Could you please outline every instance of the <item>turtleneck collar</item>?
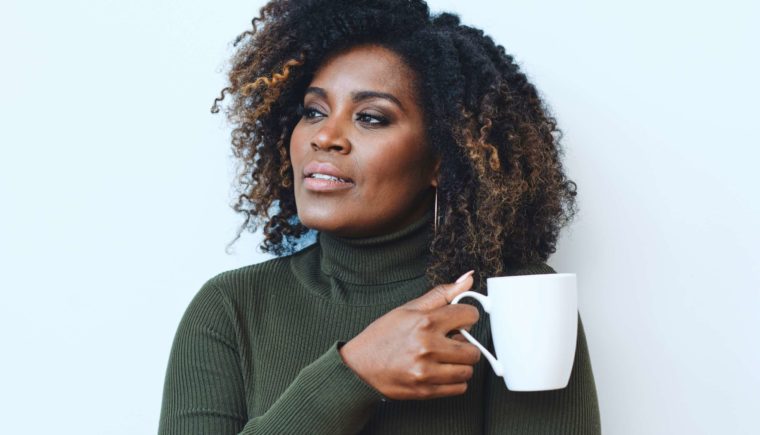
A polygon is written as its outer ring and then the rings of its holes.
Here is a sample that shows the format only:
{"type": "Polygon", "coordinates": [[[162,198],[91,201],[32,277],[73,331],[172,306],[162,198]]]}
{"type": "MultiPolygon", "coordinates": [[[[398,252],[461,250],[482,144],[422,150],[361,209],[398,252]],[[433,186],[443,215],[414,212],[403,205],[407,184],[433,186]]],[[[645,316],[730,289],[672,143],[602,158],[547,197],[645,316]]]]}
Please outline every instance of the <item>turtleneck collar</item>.
{"type": "Polygon", "coordinates": [[[426,215],[404,228],[389,234],[364,238],[345,238],[322,232],[318,233],[318,243],[321,254],[320,265],[321,271],[330,278],[349,284],[364,285],[386,284],[424,277],[429,253],[430,243],[432,239],[433,213],[432,208],[426,215]]]}

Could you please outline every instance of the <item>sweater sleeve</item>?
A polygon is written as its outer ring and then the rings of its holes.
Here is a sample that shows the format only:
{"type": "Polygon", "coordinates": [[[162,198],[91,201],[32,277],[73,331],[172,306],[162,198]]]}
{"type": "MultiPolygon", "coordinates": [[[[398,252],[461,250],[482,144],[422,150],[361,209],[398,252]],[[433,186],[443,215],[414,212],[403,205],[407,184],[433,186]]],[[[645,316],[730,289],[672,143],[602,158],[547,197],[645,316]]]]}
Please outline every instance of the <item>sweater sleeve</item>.
{"type": "MultiPolygon", "coordinates": [[[[601,435],[601,426],[596,389],[584,330],[580,315],[578,313],[578,331],[575,357],[568,386],[563,389],[535,392],[513,392],[507,389],[503,378],[495,375],[489,365],[485,379],[485,434],[490,435],[513,433],[514,428],[519,428],[519,433],[583,435],[601,435]]],[[[517,275],[545,273],[556,273],[548,264],[514,273],[517,275]]],[[[488,349],[493,350],[492,339],[489,339],[488,349]]]]}
{"type": "Polygon", "coordinates": [[[354,434],[361,430],[371,416],[377,404],[385,399],[382,394],[359,378],[343,361],[338,351],[343,342],[337,340],[317,359],[303,368],[283,393],[264,414],[249,419],[243,381],[234,331],[224,294],[208,281],[190,303],[179,324],[171,350],[164,385],[158,435],[205,435],[318,434],[354,434]]]}

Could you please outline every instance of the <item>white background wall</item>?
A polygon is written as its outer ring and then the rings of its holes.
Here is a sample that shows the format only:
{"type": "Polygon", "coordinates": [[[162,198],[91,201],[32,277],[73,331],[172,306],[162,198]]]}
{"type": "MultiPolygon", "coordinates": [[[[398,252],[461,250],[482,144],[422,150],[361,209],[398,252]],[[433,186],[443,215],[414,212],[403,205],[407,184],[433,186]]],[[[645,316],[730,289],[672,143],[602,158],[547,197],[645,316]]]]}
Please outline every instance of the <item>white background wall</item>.
{"type": "MultiPolygon", "coordinates": [[[[215,273],[266,259],[254,251],[258,238],[250,235],[238,242],[234,256],[223,252],[241,220],[229,209],[232,169],[228,127],[220,115],[211,115],[208,108],[223,85],[223,72],[234,36],[247,28],[262,1],[213,2],[156,0],[56,2],[9,0],[0,7],[0,286],[0,433],[131,434],[156,432],[167,357],[180,316],[202,283],[215,273]]],[[[494,2],[430,1],[432,9],[458,11],[465,22],[483,28],[514,55],[551,105],[564,131],[568,173],[579,185],[580,214],[549,263],[559,270],[579,273],[580,309],[586,327],[606,434],[760,434],[756,413],[760,408],[760,316],[758,162],[758,9],[751,1],[701,2],[640,0],[625,2],[494,2]]]]}

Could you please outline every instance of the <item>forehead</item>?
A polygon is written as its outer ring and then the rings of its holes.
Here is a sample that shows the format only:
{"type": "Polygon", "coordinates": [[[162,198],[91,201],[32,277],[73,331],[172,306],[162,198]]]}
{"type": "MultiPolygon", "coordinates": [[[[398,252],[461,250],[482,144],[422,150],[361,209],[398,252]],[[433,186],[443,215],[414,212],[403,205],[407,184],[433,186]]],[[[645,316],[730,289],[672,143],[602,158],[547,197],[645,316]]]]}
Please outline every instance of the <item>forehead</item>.
{"type": "Polygon", "coordinates": [[[401,57],[394,52],[384,47],[376,45],[359,45],[335,54],[326,59],[316,72],[311,85],[324,88],[330,92],[342,93],[357,90],[372,90],[392,93],[400,99],[412,98],[414,86],[414,72],[406,65],[401,57]]]}

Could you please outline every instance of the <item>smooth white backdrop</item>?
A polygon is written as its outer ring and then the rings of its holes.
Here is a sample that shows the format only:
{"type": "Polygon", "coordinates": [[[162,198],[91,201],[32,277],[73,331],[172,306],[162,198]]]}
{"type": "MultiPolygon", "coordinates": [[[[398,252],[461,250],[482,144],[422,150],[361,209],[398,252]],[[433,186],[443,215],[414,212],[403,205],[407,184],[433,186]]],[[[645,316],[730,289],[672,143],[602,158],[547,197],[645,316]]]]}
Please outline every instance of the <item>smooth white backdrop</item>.
{"type": "MultiPolygon", "coordinates": [[[[0,414],[0,432],[11,434],[132,434],[156,432],[167,357],[181,314],[204,281],[218,272],[267,259],[256,251],[257,235],[244,236],[230,256],[223,251],[241,221],[230,208],[232,168],[228,127],[221,115],[210,115],[209,107],[221,88],[233,38],[247,27],[263,2],[142,0],[57,2],[9,0],[0,9],[0,292],[0,414]]],[[[760,401],[760,259],[757,116],[758,112],[757,3],[662,1],[501,2],[430,1],[431,9],[458,11],[465,22],[482,28],[513,54],[549,104],[565,133],[566,169],[579,186],[579,218],[564,233],[557,252],[548,262],[559,271],[579,273],[581,315],[586,326],[605,434],[760,434],[760,401]]]]}

